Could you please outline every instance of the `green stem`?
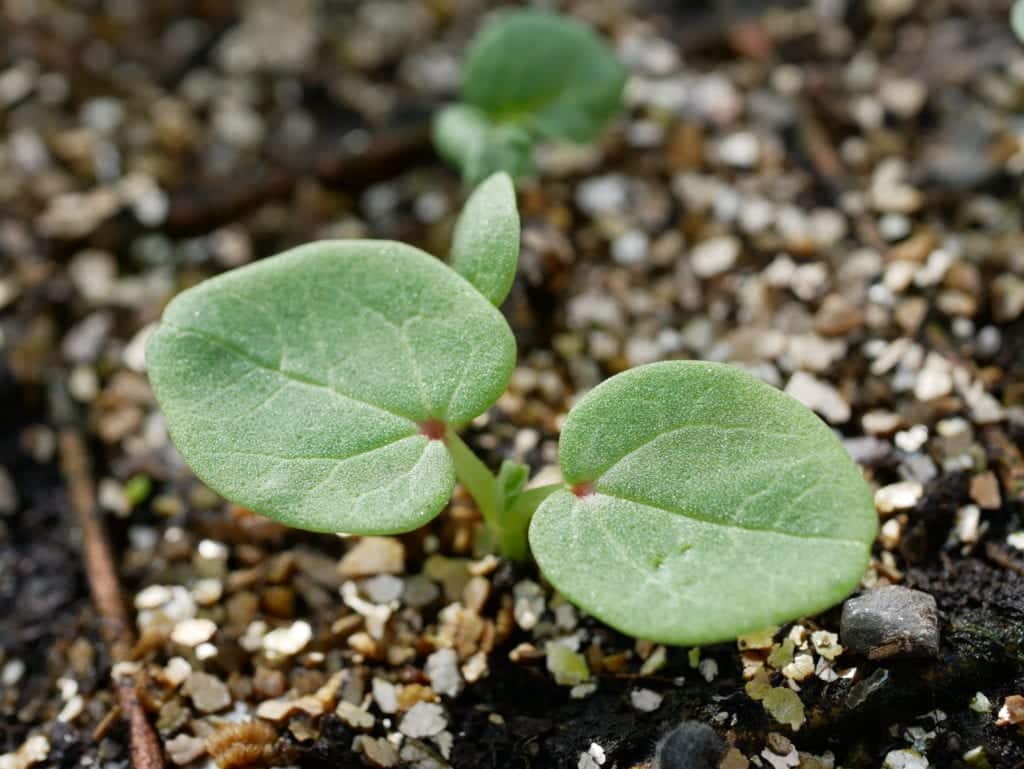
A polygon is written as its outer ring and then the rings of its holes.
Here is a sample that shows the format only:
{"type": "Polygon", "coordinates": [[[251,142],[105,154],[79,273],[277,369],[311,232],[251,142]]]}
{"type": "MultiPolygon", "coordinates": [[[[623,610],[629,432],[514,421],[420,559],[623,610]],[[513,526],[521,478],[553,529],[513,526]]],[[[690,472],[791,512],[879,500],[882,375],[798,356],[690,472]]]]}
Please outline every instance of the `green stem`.
{"type": "Polygon", "coordinates": [[[502,514],[502,527],[499,533],[499,545],[503,555],[513,560],[523,561],[528,557],[528,529],[534,513],[541,503],[554,492],[565,487],[563,483],[558,483],[524,490],[502,514]]]}
{"type": "Polygon", "coordinates": [[[494,528],[498,526],[498,511],[495,498],[496,477],[455,432],[450,429],[445,433],[444,442],[454,462],[457,479],[475,501],[488,527],[494,528]]]}
{"type": "Polygon", "coordinates": [[[499,480],[454,431],[450,430],[445,435],[444,441],[454,462],[457,479],[475,501],[484,519],[485,524],[503,557],[516,561],[524,561],[528,555],[528,527],[533,514],[539,505],[554,491],[564,488],[564,484],[553,484],[523,491],[509,500],[500,485],[499,480]]]}

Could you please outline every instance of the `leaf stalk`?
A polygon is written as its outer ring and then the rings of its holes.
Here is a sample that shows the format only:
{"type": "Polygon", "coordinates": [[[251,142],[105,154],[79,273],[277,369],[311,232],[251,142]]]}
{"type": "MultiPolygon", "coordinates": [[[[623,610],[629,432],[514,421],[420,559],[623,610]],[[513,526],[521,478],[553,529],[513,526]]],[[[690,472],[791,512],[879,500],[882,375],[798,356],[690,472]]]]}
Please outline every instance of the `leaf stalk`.
{"type": "Polygon", "coordinates": [[[528,558],[529,550],[527,533],[533,514],[542,502],[553,492],[565,486],[559,483],[526,489],[529,469],[518,463],[506,461],[498,474],[494,474],[453,430],[449,429],[443,439],[453,460],[458,481],[474,500],[483,518],[489,537],[496,545],[500,555],[510,560],[521,562],[528,558]]]}

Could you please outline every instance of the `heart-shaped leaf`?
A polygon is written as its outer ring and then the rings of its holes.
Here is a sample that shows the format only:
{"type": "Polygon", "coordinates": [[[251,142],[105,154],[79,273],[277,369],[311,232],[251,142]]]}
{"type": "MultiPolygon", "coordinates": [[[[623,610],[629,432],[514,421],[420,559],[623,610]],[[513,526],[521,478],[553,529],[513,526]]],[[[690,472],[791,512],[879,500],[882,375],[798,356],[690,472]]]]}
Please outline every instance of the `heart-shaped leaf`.
{"type": "Polygon", "coordinates": [[[478,109],[460,104],[444,107],[434,119],[432,130],[434,144],[441,156],[462,170],[463,178],[470,184],[475,184],[497,171],[504,171],[515,177],[529,175],[533,169],[532,157],[533,143],[529,134],[523,127],[515,125],[501,126],[493,123],[478,109]]]}
{"type": "Polygon", "coordinates": [[[542,570],[559,591],[602,620],[630,635],[667,643],[700,644],[715,642],[825,609],[843,598],[856,586],[866,567],[877,524],[871,492],[857,468],[829,428],[799,402],[734,367],[702,362],[667,362],[640,367],[616,376],[589,392],[569,414],[560,442],[560,460],[565,478],[574,487],[549,496],[534,515],[530,530],[531,547],[542,570]]]}
{"type": "Polygon", "coordinates": [[[626,77],[625,68],[592,29],[576,21],[547,11],[519,10],[499,13],[476,37],[467,55],[464,70],[463,102],[479,110],[493,123],[499,125],[522,125],[545,137],[587,142],[597,137],[610,117],[621,108],[621,96],[626,77]]]}
{"type": "Polygon", "coordinates": [[[457,221],[453,238],[451,259],[452,267],[474,285],[496,307],[506,298],[514,280],[518,261],[520,241],[520,227],[515,191],[511,178],[505,173],[496,173],[478,186],[470,196],[457,221]]]}
{"type": "Polygon", "coordinates": [[[446,425],[464,423],[486,410],[505,389],[514,361],[516,344],[504,318],[473,286],[435,258],[404,244],[384,241],[327,241],[308,245],[220,276],[182,293],[169,304],[147,348],[148,371],[175,444],[198,476],[225,497],[295,527],[327,532],[394,533],[414,529],[434,517],[446,504],[454,484],[453,464],[441,439],[446,425]]]}

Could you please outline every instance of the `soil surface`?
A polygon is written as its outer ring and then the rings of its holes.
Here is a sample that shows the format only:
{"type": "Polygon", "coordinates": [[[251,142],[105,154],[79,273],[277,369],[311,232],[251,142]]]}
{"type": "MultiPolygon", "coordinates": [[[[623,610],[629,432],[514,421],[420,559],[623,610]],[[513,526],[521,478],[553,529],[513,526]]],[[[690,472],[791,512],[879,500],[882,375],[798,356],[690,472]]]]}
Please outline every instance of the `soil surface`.
{"type": "Polygon", "coordinates": [[[235,767],[647,767],[661,738],[685,719],[709,724],[725,742],[721,767],[1024,767],[1024,235],[1020,194],[1024,163],[1024,47],[1012,37],[1008,0],[906,0],[698,3],[569,1],[559,7],[597,27],[629,68],[626,108],[598,145],[540,147],[537,177],[519,185],[523,233],[520,273],[505,309],[520,349],[509,391],[464,436],[495,469],[507,457],[531,464],[540,483],[557,479],[557,428],[577,397],[612,374],[654,360],[693,358],[736,363],[803,401],[835,429],[875,490],[881,528],[862,591],[898,584],[934,597],[940,634],[939,656],[894,657],[843,647],[841,607],[738,642],[691,651],[621,636],[564,602],[536,572],[474,551],[480,516],[463,494],[427,529],[399,538],[337,538],[287,530],[223,500],[195,480],[171,444],[144,373],[143,344],[169,298],[199,280],[316,238],[390,237],[444,256],[465,190],[429,147],[429,115],[457,95],[461,52],[492,6],[478,1],[6,0],[0,7],[0,527],[0,768],[128,766],[131,738],[119,715],[104,624],[92,604],[59,446],[62,429],[83,436],[135,643],[123,666],[168,765],[235,767]],[[577,655],[575,671],[555,663],[565,646],[577,655]]]}

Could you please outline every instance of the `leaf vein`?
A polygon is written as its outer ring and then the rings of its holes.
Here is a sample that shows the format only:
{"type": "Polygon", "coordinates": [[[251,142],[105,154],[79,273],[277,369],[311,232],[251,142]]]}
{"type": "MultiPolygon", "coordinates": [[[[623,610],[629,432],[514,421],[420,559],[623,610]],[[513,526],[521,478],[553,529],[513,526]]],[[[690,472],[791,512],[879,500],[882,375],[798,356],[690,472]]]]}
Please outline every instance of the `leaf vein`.
{"type": "Polygon", "coordinates": [[[747,432],[768,437],[799,440],[807,437],[803,435],[764,430],[759,428],[742,426],[724,426],[713,423],[683,423],[658,432],[630,449],[610,464],[596,473],[593,480],[598,480],[607,474],[624,461],[648,445],[667,435],[688,430],[711,430],[721,432],[747,432]]]}
{"type": "Polygon", "coordinates": [[[288,371],[262,360],[238,345],[203,329],[177,325],[165,320],[164,322],[174,327],[179,333],[195,335],[245,360],[254,366],[277,374],[285,378],[304,385],[320,388],[341,398],[372,408],[385,414],[415,422],[417,418],[363,399],[341,390],[336,386],[292,371],[288,371]]]}
{"type": "Polygon", "coordinates": [[[636,499],[617,492],[611,493],[598,489],[595,493],[648,508],[658,510],[683,517],[695,522],[704,523],[718,527],[772,535],[803,540],[832,542],[833,543],[855,545],[861,548],[865,547],[865,543],[857,540],[801,533],[785,532],[766,527],[759,527],[746,525],[735,522],[726,522],[654,503],[648,500],[636,499]]]}

